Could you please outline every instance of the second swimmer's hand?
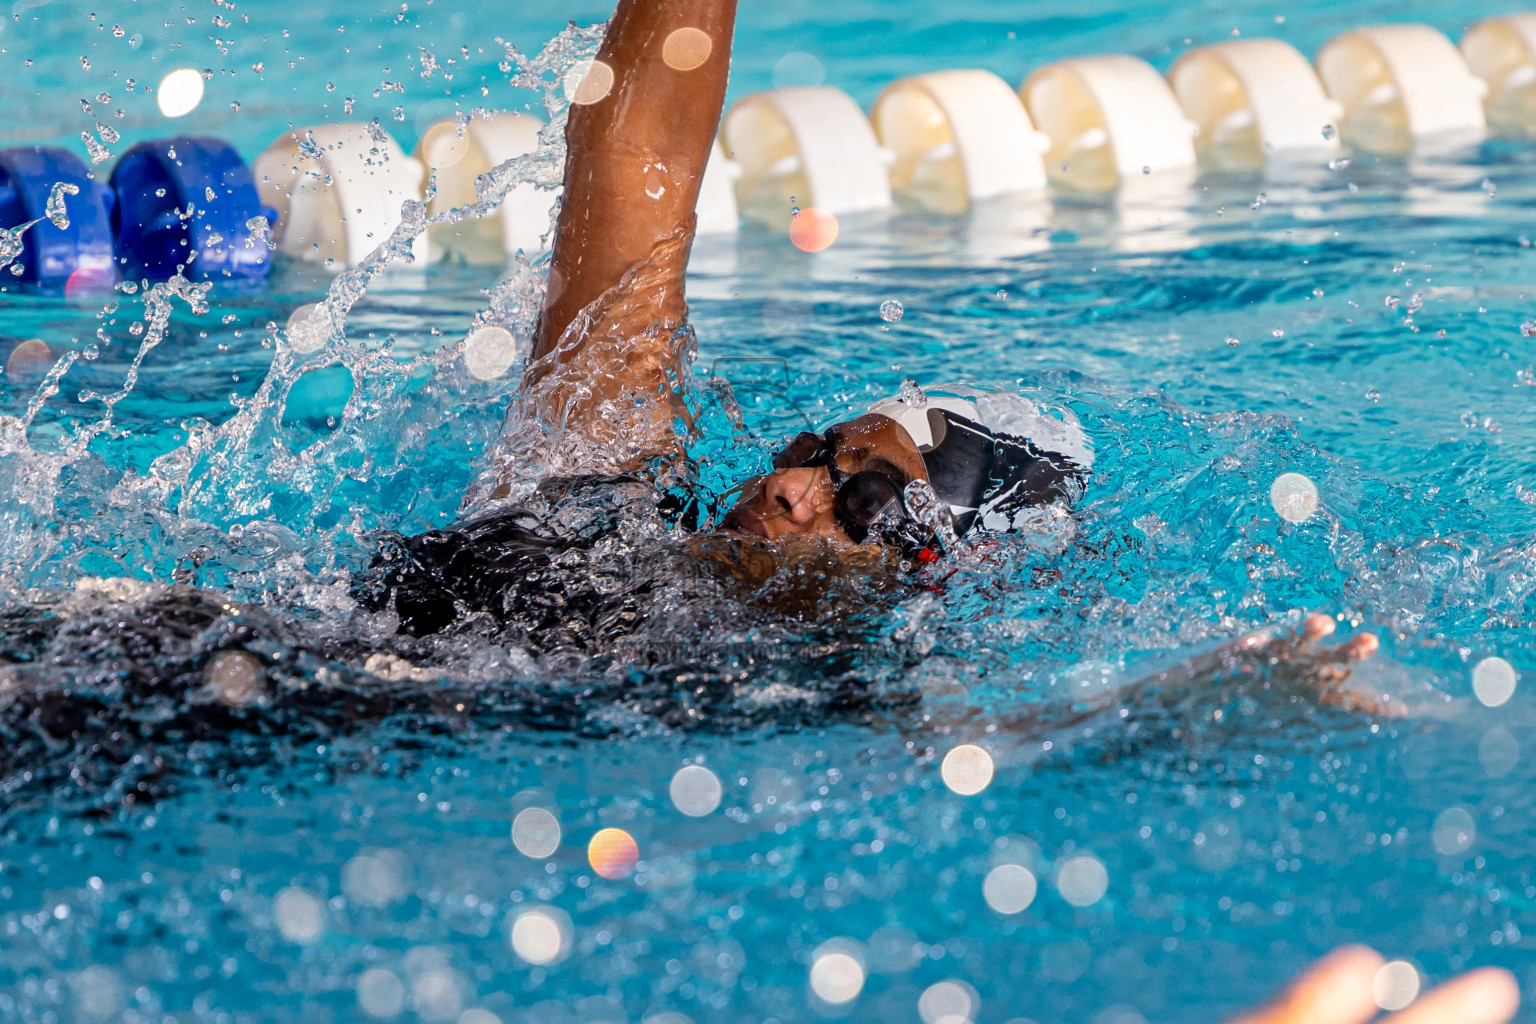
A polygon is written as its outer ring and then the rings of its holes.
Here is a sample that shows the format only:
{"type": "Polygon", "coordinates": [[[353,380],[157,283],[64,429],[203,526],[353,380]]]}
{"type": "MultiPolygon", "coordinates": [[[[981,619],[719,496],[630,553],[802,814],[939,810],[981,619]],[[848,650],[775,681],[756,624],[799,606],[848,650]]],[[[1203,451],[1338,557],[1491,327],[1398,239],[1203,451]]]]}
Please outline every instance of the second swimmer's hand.
{"type": "MultiPolygon", "coordinates": [[[[1271,1005],[1235,1020],[1229,1024],[1363,1024],[1376,1018],[1380,1011],[1373,988],[1384,961],[1381,955],[1366,946],[1351,946],[1337,950],[1316,963],[1271,1005]]],[[[1496,968],[1484,968],[1467,972],[1422,995],[1409,1006],[1380,1020],[1378,1024],[1506,1024],[1519,1008],[1519,987],[1510,972],[1496,968]]]]}

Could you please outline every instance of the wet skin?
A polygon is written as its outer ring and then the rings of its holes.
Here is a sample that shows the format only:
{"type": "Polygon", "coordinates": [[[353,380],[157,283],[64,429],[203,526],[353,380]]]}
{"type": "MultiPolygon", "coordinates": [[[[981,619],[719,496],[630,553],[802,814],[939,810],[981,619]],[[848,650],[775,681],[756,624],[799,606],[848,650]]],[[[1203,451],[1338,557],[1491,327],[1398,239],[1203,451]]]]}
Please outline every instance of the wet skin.
{"type": "MultiPolygon", "coordinates": [[[[822,466],[782,469],[748,481],[742,488],[742,497],[723,521],[723,530],[756,535],[772,542],[790,539],[823,539],[835,547],[857,547],[834,515],[835,493],[828,468],[822,466]]],[[[893,420],[880,414],[868,414],[829,429],[836,443],[836,459],[839,470],[850,475],[868,469],[881,469],[905,481],[929,478],[921,455],[905,430],[893,420]]]]}

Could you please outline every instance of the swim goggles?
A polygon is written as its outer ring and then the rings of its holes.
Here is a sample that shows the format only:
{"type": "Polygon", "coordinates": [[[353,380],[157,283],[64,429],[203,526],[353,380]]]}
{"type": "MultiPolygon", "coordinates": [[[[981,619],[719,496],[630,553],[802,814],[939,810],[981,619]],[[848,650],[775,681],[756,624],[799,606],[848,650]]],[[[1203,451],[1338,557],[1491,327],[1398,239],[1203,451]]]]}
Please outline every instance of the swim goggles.
{"type": "Polygon", "coordinates": [[[894,544],[907,557],[916,557],[925,549],[932,532],[911,515],[904,500],[906,485],[889,474],[874,468],[851,474],[841,470],[836,461],[836,443],[830,431],[825,436],[803,431],[773,458],[774,470],[826,467],[835,493],[833,513],[838,523],[853,541],[862,544],[872,536],[894,544]]]}

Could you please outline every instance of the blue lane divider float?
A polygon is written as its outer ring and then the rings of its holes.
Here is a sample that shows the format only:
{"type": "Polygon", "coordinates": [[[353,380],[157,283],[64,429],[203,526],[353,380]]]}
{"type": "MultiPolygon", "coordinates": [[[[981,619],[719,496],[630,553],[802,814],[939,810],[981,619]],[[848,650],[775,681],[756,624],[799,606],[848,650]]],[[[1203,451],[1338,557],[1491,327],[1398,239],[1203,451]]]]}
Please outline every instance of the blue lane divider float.
{"type": "Polygon", "coordinates": [[[195,279],[250,281],[266,278],[271,262],[267,232],[256,218],[263,218],[269,227],[277,214],[261,206],[252,173],[231,146],[218,139],[183,136],[138,144],[122,155],[109,180],[116,201],[111,224],[116,238],[115,251],[125,277],[161,280],[180,272],[195,279]]]}
{"type": "Polygon", "coordinates": [[[6,272],[21,268],[15,279],[50,289],[67,289],[80,283],[109,284],[115,280],[109,190],[93,180],[83,161],[65,149],[46,147],[19,147],[0,150],[0,229],[33,224],[23,235],[23,254],[6,272]],[[50,219],[49,199],[58,185],[65,209],[50,219]]]}

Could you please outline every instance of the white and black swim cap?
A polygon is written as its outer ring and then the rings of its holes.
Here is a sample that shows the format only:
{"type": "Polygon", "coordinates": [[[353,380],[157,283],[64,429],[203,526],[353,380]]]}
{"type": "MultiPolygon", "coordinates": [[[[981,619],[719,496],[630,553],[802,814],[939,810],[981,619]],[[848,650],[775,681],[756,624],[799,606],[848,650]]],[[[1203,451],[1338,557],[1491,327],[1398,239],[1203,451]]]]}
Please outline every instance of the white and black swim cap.
{"type": "Polygon", "coordinates": [[[1093,463],[1092,444],[1071,411],[1057,408],[1052,416],[1025,397],[1008,392],[990,392],[962,385],[939,385],[929,394],[912,386],[904,387],[902,396],[877,403],[869,409],[899,423],[922,454],[934,492],[950,506],[958,535],[973,531],[1004,532],[1015,527],[1028,509],[1060,501],[1071,502],[1079,495],[1093,463]]]}

